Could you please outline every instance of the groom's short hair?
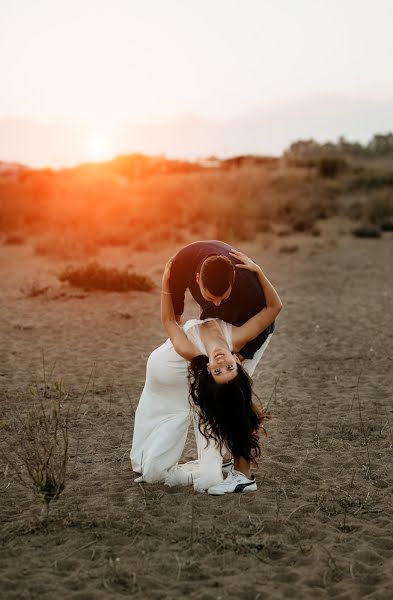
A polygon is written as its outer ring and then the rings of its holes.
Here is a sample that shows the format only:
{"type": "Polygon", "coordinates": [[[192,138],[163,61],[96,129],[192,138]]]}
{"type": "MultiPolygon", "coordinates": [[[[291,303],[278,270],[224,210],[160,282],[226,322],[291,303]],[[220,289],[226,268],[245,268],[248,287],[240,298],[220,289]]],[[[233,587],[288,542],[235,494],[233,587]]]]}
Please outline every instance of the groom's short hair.
{"type": "Polygon", "coordinates": [[[216,296],[220,296],[224,294],[233,283],[235,278],[235,269],[233,264],[230,259],[225,256],[217,255],[208,257],[202,264],[200,276],[203,286],[212,294],[216,296]]]}

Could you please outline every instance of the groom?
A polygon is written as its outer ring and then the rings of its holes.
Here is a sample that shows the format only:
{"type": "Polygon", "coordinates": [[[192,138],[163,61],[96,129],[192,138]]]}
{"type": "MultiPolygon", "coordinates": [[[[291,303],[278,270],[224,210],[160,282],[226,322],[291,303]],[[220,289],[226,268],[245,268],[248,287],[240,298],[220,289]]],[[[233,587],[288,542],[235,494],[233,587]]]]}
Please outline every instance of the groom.
{"type": "MultiPolygon", "coordinates": [[[[191,243],[180,250],[174,257],[172,261],[170,280],[170,289],[176,318],[179,323],[184,310],[184,296],[188,288],[192,296],[201,307],[200,319],[217,318],[237,326],[241,326],[250,318],[259,312],[266,304],[264,295],[255,273],[245,269],[235,269],[237,261],[230,253],[232,246],[218,240],[210,240],[191,243]]],[[[251,359],[261,349],[259,359],[265,349],[267,340],[274,330],[274,322],[269,327],[241,349],[239,353],[240,358],[251,359]]]]}

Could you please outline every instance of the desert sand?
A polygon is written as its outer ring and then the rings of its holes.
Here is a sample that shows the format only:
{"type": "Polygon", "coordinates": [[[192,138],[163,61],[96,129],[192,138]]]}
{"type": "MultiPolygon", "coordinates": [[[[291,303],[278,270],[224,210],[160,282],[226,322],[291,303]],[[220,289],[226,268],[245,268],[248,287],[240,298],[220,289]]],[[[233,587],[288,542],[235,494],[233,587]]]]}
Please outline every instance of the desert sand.
{"type": "MultiPolygon", "coordinates": [[[[257,472],[258,492],[217,497],[194,493],[191,489],[134,483],[129,457],[133,426],[133,416],[144,382],[146,358],[165,338],[159,319],[159,288],[151,293],[88,293],[59,284],[56,276],[67,263],[34,256],[30,245],[0,247],[1,299],[1,449],[11,456],[15,442],[8,424],[14,411],[28,405],[28,385],[45,375],[70,387],[70,399],[79,397],[88,388],[71,438],[81,437],[78,453],[72,445],[66,489],[51,509],[47,522],[39,522],[40,507],[33,495],[18,485],[4,457],[0,457],[0,589],[3,599],[45,599],[168,598],[278,600],[283,598],[351,600],[357,598],[377,600],[392,598],[393,580],[393,368],[393,280],[392,276],[393,234],[387,233],[380,239],[353,239],[348,222],[332,219],[321,223],[322,236],[316,238],[303,234],[280,237],[264,233],[251,243],[237,244],[263,266],[283,299],[284,308],[277,321],[276,331],[255,375],[255,390],[274,418],[268,423],[268,436],[262,440],[262,457],[257,472]],[[50,289],[33,298],[24,293],[33,282],[50,289]]],[[[171,245],[157,252],[133,252],[118,248],[102,251],[99,259],[111,265],[134,265],[138,271],[151,275],[159,286],[164,261],[180,247],[171,245]]],[[[195,446],[190,432],[183,459],[195,458],[195,446]]],[[[197,307],[189,299],[187,316],[198,316],[197,307]]]]}

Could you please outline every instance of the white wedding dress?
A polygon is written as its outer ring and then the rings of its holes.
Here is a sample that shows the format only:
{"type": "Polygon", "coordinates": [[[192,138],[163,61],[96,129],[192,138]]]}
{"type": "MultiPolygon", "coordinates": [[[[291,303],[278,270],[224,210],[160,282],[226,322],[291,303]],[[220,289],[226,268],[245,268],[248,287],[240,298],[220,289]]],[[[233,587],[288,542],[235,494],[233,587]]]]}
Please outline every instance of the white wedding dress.
{"type": "MultiPolygon", "coordinates": [[[[189,402],[188,374],[188,362],[177,354],[169,338],[165,343],[153,351],[147,362],[145,385],[136,411],[132,446],[130,455],[133,470],[141,475],[136,481],[153,483],[160,482],[170,485],[194,485],[195,490],[202,491],[222,481],[222,457],[214,442],[205,438],[200,432],[198,426],[198,419],[189,402]],[[178,464],[184,448],[189,427],[193,421],[199,459],[182,464],[178,464]]],[[[202,354],[207,355],[206,349],[200,337],[200,325],[210,319],[203,321],[195,319],[185,322],[184,329],[186,335],[202,354]]],[[[245,360],[243,364],[248,373],[252,375],[271,337],[271,335],[251,360],[245,360]]],[[[232,352],[232,325],[217,319],[229,348],[232,352]]]]}

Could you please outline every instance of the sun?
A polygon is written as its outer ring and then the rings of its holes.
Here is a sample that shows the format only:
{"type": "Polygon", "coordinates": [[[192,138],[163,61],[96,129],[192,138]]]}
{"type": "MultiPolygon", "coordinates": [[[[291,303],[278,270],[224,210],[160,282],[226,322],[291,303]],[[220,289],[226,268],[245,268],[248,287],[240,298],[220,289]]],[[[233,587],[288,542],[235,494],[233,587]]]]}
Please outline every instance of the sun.
{"type": "Polygon", "coordinates": [[[110,139],[107,134],[102,131],[94,131],[89,137],[86,142],[86,159],[92,161],[98,162],[108,160],[113,157],[114,153],[113,145],[110,139]]]}

